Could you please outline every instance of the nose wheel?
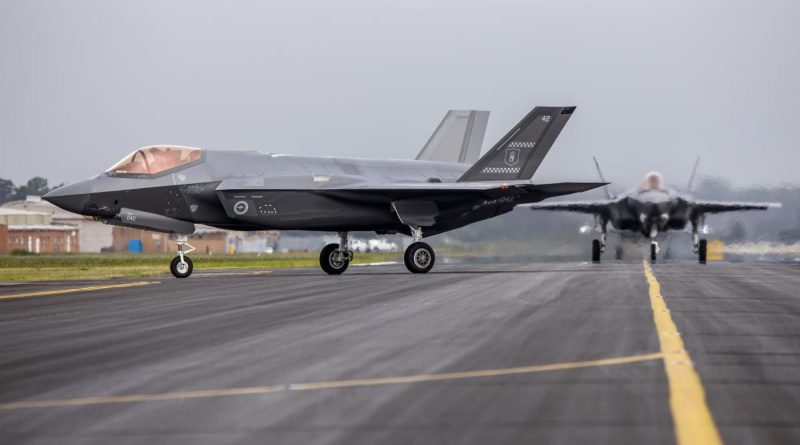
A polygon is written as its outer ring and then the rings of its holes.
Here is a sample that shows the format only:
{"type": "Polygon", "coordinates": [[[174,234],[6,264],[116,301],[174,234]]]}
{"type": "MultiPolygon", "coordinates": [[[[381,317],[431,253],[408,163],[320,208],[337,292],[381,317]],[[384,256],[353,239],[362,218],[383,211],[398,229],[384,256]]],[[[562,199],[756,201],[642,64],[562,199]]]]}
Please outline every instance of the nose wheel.
{"type": "Polygon", "coordinates": [[[182,259],[181,256],[176,256],[171,262],[170,266],[170,270],[174,277],[179,278],[185,278],[191,275],[193,268],[193,262],[188,256],[184,255],[182,259]]]}
{"type": "Polygon", "coordinates": [[[658,227],[653,226],[650,231],[650,241],[651,239],[650,248],[650,257],[651,263],[655,263],[657,260],[657,256],[660,250],[659,245],[657,240],[658,232],[658,227]]]}
{"type": "Polygon", "coordinates": [[[195,250],[196,249],[187,243],[187,236],[181,235],[176,238],[176,242],[178,249],[178,255],[171,261],[170,270],[174,277],[179,278],[186,278],[190,276],[193,270],[193,262],[186,254],[195,250]],[[184,246],[188,246],[189,249],[185,251],[184,246]]]}

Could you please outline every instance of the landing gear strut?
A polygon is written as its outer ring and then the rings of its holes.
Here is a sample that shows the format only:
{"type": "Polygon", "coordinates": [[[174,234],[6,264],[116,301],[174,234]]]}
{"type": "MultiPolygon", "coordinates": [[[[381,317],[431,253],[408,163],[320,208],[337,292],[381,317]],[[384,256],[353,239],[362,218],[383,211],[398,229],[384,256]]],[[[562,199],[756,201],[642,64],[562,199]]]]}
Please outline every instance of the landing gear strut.
{"type": "MultiPolygon", "coordinates": [[[[704,221],[702,217],[692,221],[692,236],[694,254],[695,252],[698,256],[698,260],[699,264],[706,264],[707,256],[707,239],[699,239],[699,232],[704,225],[704,221]]],[[[704,227],[702,230],[704,234],[708,232],[706,230],[704,227]]]]}
{"type": "Polygon", "coordinates": [[[353,257],[353,252],[347,248],[348,240],[348,232],[338,232],[340,240],[339,244],[329,244],[324,247],[320,254],[320,264],[322,269],[327,273],[331,275],[337,275],[343,273],[347,268],[353,257]]]}
{"type": "Polygon", "coordinates": [[[706,264],[707,256],[707,240],[705,239],[701,239],[700,241],[699,239],[698,250],[698,256],[699,264],[706,264]]]}
{"type": "Polygon", "coordinates": [[[605,252],[606,248],[607,236],[607,222],[603,220],[602,222],[598,216],[595,221],[596,227],[600,226],[599,227],[600,233],[601,231],[600,239],[594,239],[592,242],[592,263],[600,263],[601,254],[605,252]]]}
{"type": "Polygon", "coordinates": [[[656,238],[658,234],[658,230],[656,228],[652,228],[650,233],[650,237],[651,241],[650,246],[650,255],[651,263],[655,263],[657,259],[657,256],[660,250],[658,242],[656,238]]]}
{"type": "Polygon", "coordinates": [[[176,237],[176,242],[178,249],[178,255],[172,261],[170,265],[170,272],[177,278],[185,278],[191,275],[193,268],[193,261],[186,255],[196,249],[189,244],[187,244],[187,235],[180,235],[176,237]],[[184,250],[184,246],[188,246],[188,250],[184,250]]]}
{"type": "Polygon", "coordinates": [[[404,262],[409,271],[413,273],[426,273],[431,270],[435,262],[435,254],[433,248],[426,243],[421,242],[422,236],[422,229],[418,226],[410,226],[411,232],[415,242],[408,246],[404,255],[404,262]]]}

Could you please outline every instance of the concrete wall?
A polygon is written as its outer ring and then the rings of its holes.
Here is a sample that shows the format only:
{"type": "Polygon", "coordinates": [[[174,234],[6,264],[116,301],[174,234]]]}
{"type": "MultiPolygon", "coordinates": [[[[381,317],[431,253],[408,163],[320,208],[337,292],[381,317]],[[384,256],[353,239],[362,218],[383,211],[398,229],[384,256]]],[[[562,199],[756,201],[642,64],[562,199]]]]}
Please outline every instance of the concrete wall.
{"type": "MultiPolygon", "coordinates": [[[[177,246],[175,242],[175,236],[151,231],[114,226],[112,231],[113,239],[113,248],[114,252],[128,252],[128,245],[130,240],[142,240],[142,253],[154,253],[177,252],[177,246]]],[[[223,231],[216,232],[204,232],[193,234],[188,237],[188,243],[192,245],[196,250],[194,254],[222,254],[227,253],[227,233],[223,231]]]]}
{"type": "Polygon", "coordinates": [[[36,253],[75,253],[79,252],[79,245],[78,230],[59,230],[35,229],[31,230],[25,229],[12,229],[8,230],[8,250],[10,251],[18,249],[36,253]]]}
{"type": "MultiPolygon", "coordinates": [[[[50,216],[53,224],[75,226],[79,228],[79,241],[81,252],[100,252],[111,247],[113,242],[111,227],[96,221],[88,220],[77,214],[71,213],[61,209],[52,204],[42,200],[38,197],[29,197],[25,200],[14,201],[3,204],[0,208],[44,213],[50,216]]],[[[39,221],[24,222],[18,218],[12,224],[50,224],[49,220],[45,222],[39,221]]]]}
{"type": "Polygon", "coordinates": [[[112,228],[113,248],[113,252],[128,252],[129,240],[135,240],[137,239],[142,241],[142,253],[163,253],[172,251],[177,249],[170,243],[168,235],[162,233],[136,229],[115,226],[112,228]]]}
{"type": "Polygon", "coordinates": [[[110,249],[113,244],[112,226],[107,225],[97,221],[88,220],[83,218],[77,219],[61,219],[54,216],[53,223],[58,224],[73,225],[79,228],[79,240],[81,252],[93,252],[95,253],[110,249]]]}
{"type": "Polygon", "coordinates": [[[0,224],[7,225],[47,225],[51,224],[51,217],[48,213],[8,210],[10,211],[0,211],[0,224]]]}
{"type": "MultiPolygon", "coordinates": [[[[228,252],[227,233],[225,232],[208,232],[204,233],[194,234],[188,237],[188,243],[192,245],[196,250],[194,255],[205,254],[223,254],[228,252]]],[[[171,247],[174,252],[177,249],[174,237],[171,237],[171,247]]]]}

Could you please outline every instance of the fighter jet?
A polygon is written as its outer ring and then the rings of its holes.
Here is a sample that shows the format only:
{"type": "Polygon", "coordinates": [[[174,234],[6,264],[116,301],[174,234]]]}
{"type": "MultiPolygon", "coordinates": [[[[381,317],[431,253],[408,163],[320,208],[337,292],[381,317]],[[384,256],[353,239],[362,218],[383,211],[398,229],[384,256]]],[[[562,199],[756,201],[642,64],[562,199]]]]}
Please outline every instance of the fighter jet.
{"type": "MultiPolygon", "coordinates": [[[[707,257],[707,240],[699,237],[701,233],[706,233],[705,217],[709,214],[735,211],[754,210],[765,210],[771,207],[779,207],[780,203],[734,202],[724,202],[695,200],[687,194],[680,194],[676,190],[666,187],[661,175],[657,172],[649,172],[639,186],[626,193],[615,196],[608,186],[604,186],[607,196],[606,200],[544,203],[537,203],[529,205],[532,210],[565,211],[585,213],[595,216],[595,230],[600,233],[600,238],[592,240],[592,261],[598,263],[606,247],[609,221],[615,230],[622,232],[631,232],[650,240],[650,260],[655,263],[659,250],[658,235],[670,230],[683,230],[691,223],[692,246],[700,264],[705,264],[707,257]]],[[[691,174],[688,189],[690,193],[699,161],[699,157],[691,174]]],[[[595,163],[600,179],[606,182],[595,157],[595,163]]],[[[621,245],[617,245],[617,259],[621,258],[621,245]]]]}
{"type": "Polygon", "coordinates": [[[534,184],[530,180],[576,107],[536,107],[474,164],[417,160],[383,160],[304,156],[243,151],[219,151],[172,145],[148,146],[135,151],[96,177],[61,187],[45,195],[44,199],[66,210],[84,215],[109,224],[176,234],[177,254],[169,268],[176,278],[188,277],[193,269],[187,237],[200,224],[226,229],[250,231],[273,229],[338,232],[340,242],[324,246],[320,255],[320,267],[329,274],[342,274],[354,257],[347,244],[350,231],[373,231],[379,234],[406,234],[414,238],[404,255],[405,266],[413,273],[429,272],[435,263],[434,249],[422,239],[509,212],[517,205],[597,188],[603,183],[570,183],[534,184]]]}

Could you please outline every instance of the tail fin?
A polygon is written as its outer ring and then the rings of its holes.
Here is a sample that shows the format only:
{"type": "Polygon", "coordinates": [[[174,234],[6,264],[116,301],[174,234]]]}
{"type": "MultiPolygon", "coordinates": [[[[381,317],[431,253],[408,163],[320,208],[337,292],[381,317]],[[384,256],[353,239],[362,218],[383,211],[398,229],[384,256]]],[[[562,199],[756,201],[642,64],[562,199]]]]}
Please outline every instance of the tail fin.
{"type": "Polygon", "coordinates": [[[688,184],[687,191],[688,193],[692,193],[692,192],[694,181],[698,167],[701,158],[698,156],[692,170],[688,184]]]}
{"type": "Polygon", "coordinates": [[[597,158],[593,156],[593,160],[595,164],[600,181],[607,184],[603,186],[605,192],[608,199],[615,199],[615,194],[610,188],[600,168],[597,158]]]}
{"type": "Polygon", "coordinates": [[[472,163],[479,158],[490,111],[468,110],[449,110],[416,158],[418,160],[441,161],[447,162],[472,163]]]}
{"type": "Polygon", "coordinates": [[[576,107],[536,107],[460,178],[458,182],[473,181],[526,180],[530,179],[538,168],[562,129],[574,111],[576,107]]]}

